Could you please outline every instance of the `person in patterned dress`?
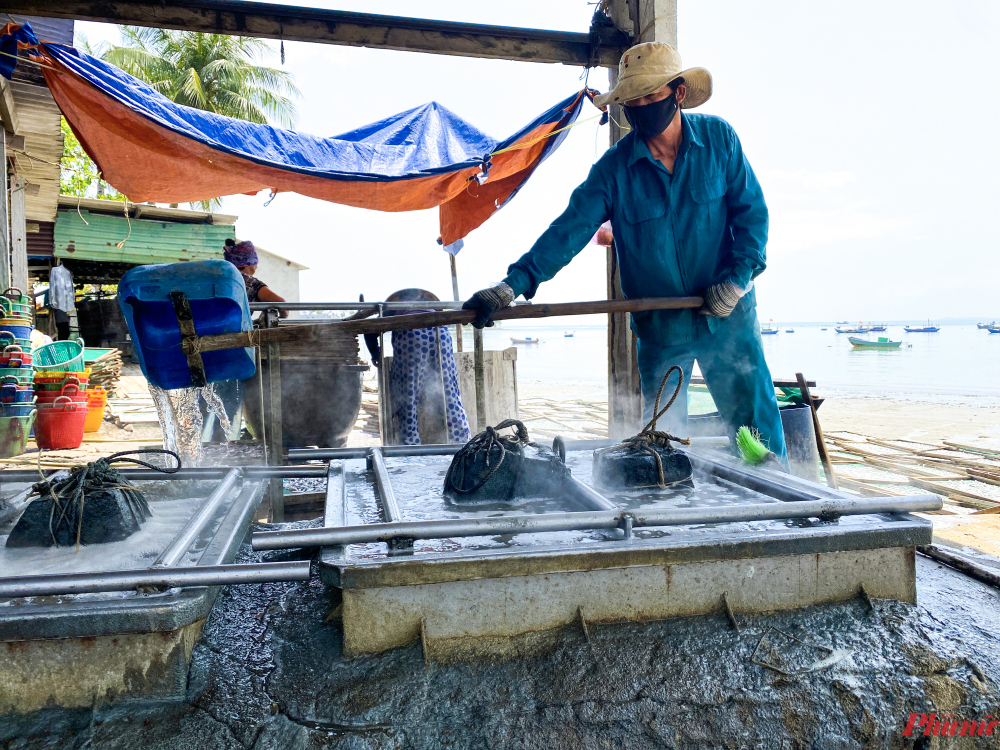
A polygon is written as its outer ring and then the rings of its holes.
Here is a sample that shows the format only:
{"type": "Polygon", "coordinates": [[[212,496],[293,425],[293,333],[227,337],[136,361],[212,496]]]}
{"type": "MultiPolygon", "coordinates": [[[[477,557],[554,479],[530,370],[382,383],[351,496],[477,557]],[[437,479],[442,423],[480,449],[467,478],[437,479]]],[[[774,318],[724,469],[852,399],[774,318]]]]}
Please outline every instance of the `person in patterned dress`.
{"type": "MultiPolygon", "coordinates": [[[[464,443],[470,440],[470,428],[459,390],[452,336],[448,327],[441,327],[392,332],[393,359],[388,374],[388,387],[393,419],[398,428],[398,438],[401,444],[412,445],[435,443],[464,443]]],[[[437,297],[428,291],[419,289],[405,289],[390,295],[386,301],[438,301],[437,297]]],[[[377,335],[365,335],[365,341],[375,365],[381,367],[381,354],[377,335]]],[[[430,310],[413,310],[386,314],[405,314],[430,310]]]]}

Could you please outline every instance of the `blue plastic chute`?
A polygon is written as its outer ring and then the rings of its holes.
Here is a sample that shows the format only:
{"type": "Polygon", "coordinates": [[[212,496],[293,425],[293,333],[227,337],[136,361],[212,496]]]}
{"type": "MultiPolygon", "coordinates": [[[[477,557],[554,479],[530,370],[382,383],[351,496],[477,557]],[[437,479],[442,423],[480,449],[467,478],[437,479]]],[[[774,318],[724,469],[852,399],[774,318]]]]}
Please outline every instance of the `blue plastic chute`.
{"type": "MultiPolygon", "coordinates": [[[[166,390],[195,386],[185,354],[181,351],[181,332],[170,293],[182,291],[190,304],[196,333],[203,336],[252,330],[251,315],[242,274],[230,263],[221,259],[135,267],[123,276],[118,288],[119,301],[133,341],[134,355],[149,383],[166,390]]],[[[256,372],[253,348],[238,348],[201,353],[207,382],[249,378],[256,372]]]]}

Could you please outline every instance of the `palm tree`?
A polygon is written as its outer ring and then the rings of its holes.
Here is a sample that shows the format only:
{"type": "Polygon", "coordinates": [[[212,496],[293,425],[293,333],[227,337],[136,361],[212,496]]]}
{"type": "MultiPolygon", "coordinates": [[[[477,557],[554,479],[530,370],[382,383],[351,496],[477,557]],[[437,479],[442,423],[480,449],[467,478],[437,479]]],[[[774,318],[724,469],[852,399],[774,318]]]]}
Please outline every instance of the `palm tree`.
{"type": "MultiPolygon", "coordinates": [[[[75,44],[88,54],[105,60],[146,83],[171,100],[180,104],[256,123],[294,127],[297,112],[292,98],[299,96],[299,91],[286,71],[257,64],[276,53],[260,39],[129,26],[120,27],[122,44],[95,49],[80,35],[75,44]]],[[[99,194],[103,185],[92,162],[86,158],[94,174],[79,185],[63,185],[75,195],[85,195],[96,181],[99,194]]],[[[193,204],[206,211],[221,207],[221,200],[217,198],[193,204]]],[[[73,155],[68,138],[63,164],[71,164],[73,155]]]]}
{"type": "Polygon", "coordinates": [[[256,63],[275,53],[262,39],[128,26],[121,29],[122,45],[108,47],[100,57],[146,83],[171,100],[180,104],[257,123],[272,123],[292,127],[297,113],[292,98],[300,94],[288,72],[256,63]]]}

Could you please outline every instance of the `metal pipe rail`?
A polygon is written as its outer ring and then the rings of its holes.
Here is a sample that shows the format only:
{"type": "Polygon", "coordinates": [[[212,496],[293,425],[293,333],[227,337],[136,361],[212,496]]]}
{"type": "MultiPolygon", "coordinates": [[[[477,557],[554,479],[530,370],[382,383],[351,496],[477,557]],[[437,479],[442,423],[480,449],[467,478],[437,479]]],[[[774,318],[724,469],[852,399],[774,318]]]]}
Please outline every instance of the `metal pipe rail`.
{"type": "MultiPolygon", "coordinates": [[[[264,311],[270,309],[294,311],[362,311],[376,313],[380,310],[387,312],[392,311],[431,310],[461,310],[464,302],[460,300],[456,301],[448,300],[444,301],[367,302],[256,302],[249,305],[251,312],[264,311]]],[[[522,306],[534,304],[529,301],[516,301],[510,304],[514,306],[522,306]]]]}
{"type": "Polygon", "coordinates": [[[154,563],[153,567],[174,567],[189,549],[191,545],[202,532],[206,523],[217,513],[219,507],[225,499],[229,499],[242,476],[243,472],[241,468],[231,468],[210,495],[201,505],[178,534],[161,554],[154,563]]]}
{"type": "Polygon", "coordinates": [[[328,546],[390,541],[396,539],[423,539],[620,528],[630,519],[633,528],[698,524],[709,524],[816,517],[830,517],[937,510],[942,507],[942,500],[937,495],[915,495],[906,497],[849,499],[833,498],[813,501],[785,502],[700,508],[599,511],[522,515],[487,518],[376,524],[335,528],[324,528],[254,533],[252,539],[253,550],[268,550],[328,546]]]}
{"type": "Polygon", "coordinates": [[[310,561],[273,563],[241,564],[176,568],[159,568],[91,573],[0,578],[0,598],[67,595],[132,590],[142,587],[172,588],[179,587],[213,586],[294,581],[309,581],[310,574],[310,561]]]}
{"type": "Polygon", "coordinates": [[[369,455],[370,468],[374,473],[383,520],[388,523],[401,521],[402,517],[394,493],[381,447],[373,447],[369,455]]]}

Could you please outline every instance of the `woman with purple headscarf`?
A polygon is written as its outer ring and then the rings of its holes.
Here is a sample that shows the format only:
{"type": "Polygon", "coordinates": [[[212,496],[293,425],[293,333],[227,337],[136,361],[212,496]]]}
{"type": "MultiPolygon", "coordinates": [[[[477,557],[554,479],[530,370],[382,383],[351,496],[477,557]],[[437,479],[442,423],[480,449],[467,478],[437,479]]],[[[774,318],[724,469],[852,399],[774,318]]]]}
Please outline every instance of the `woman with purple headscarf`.
{"type": "MultiPolygon", "coordinates": [[[[272,291],[266,284],[254,276],[258,265],[258,257],[253,243],[248,240],[237,243],[233,238],[227,238],[225,242],[224,254],[225,260],[236,266],[243,276],[249,302],[285,302],[286,300],[272,291]]],[[[288,316],[288,312],[283,310],[281,314],[282,319],[288,316]]]]}

